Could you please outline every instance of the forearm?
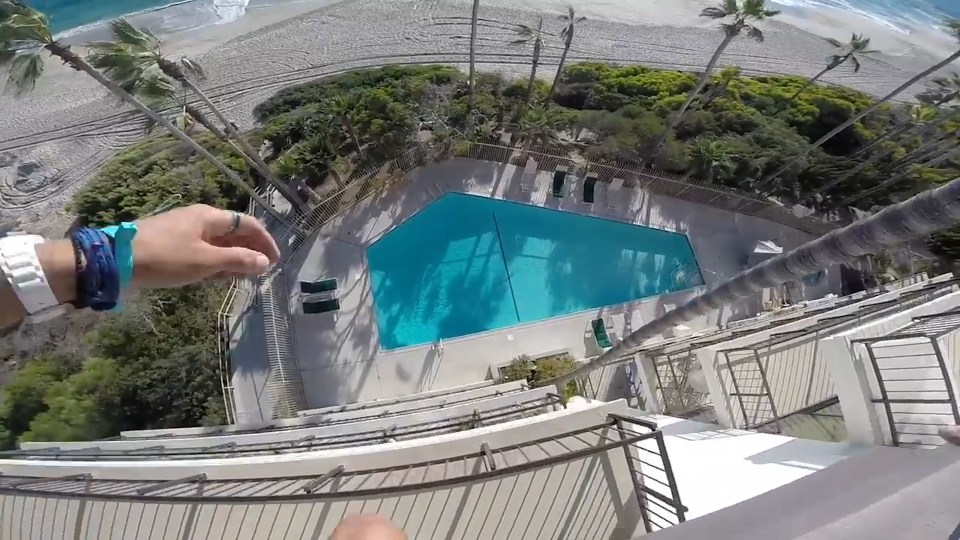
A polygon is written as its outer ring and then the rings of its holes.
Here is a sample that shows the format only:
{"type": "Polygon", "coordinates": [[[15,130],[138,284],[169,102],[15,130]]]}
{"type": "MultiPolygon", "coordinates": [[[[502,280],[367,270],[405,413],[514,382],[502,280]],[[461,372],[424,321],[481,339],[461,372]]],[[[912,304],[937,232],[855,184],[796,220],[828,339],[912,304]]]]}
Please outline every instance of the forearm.
{"type": "MultiPolygon", "coordinates": [[[[64,239],[36,245],[36,252],[42,268],[49,284],[58,301],[62,304],[74,301],[76,294],[76,285],[75,262],[72,246],[70,240],[64,239]]],[[[26,315],[25,311],[16,294],[7,281],[2,279],[2,288],[0,288],[0,328],[5,328],[19,324],[26,315]]]]}

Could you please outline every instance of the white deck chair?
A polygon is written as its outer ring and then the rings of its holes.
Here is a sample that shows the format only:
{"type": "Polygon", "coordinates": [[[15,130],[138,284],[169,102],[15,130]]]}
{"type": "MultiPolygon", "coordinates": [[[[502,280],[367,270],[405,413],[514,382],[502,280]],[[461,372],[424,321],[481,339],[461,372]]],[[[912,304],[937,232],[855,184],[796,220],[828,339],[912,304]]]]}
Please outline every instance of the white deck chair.
{"type": "Polygon", "coordinates": [[[521,179],[521,183],[520,187],[522,192],[532,192],[536,191],[536,183],[538,175],[538,170],[536,162],[531,157],[528,161],[524,169],[521,179]]]}
{"type": "Polygon", "coordinates": [[[608,208],[615,208],[621,195],[624,180],[621,178],[613,178],[607,189],[607,204],[608,208]]]}

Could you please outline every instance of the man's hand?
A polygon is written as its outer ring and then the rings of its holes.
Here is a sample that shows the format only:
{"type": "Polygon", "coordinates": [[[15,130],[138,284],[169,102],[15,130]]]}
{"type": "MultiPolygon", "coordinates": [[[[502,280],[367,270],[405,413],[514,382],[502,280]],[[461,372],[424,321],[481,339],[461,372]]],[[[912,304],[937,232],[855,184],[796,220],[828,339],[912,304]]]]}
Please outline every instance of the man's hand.
{"type": "Polygon", "coordinates": [[[231,232],[235,222],[235,213],[203,205],[195,205],[174,210],[136,221],[138,231],[133,241],[133,259],[134,263],[133,286],[139,288],[158,288],[177,287],[215,277],[234,276],[256,276],[265,273],[271,264],[279,260],[279,250],[275,242],[263,226],[250,215],[241,214],[239,227],[231,232]]]}

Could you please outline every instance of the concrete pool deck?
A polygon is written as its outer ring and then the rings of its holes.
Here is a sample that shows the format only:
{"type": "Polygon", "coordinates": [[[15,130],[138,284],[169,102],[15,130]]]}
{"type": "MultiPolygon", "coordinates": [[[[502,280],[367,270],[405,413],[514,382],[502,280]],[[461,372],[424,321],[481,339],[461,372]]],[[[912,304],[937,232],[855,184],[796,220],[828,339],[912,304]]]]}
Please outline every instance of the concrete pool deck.
{"type": "MultiPolygon", "coordinates": [[[[579,180],[562,200],[550,195],[550,171],[538,171],[534,191],[521,190],[524,168],[463,157],[415,169],[403,180],[346,210],[323,226],[287,265],[291,325],[295,336],[295,349],[308,408],[402,395],[469,383],[488,378],[492,368],[525,353],[533,357],[564,351],[580,359],[600,353],[588,331],[589,321],[599,316],[612,317],[619,336],[698,294],[698,288],[444,341],[442,349],[430,344],[381,352],[366,256],[367,246],[449,191],[503,199],[686,234],[708,287],[745,269],[748,255],[759,240],[771,240],[788,250],[812,238],[808,234],[763,219],[626,188],[620,191],[617,205],[608,205],[606,185],[598,185],[596,204],[582,204],[579,180]],[[338,278],[341,309],[338,314],[304,315],[300,310],[298,280],[311,281],[320,278],[338,278]]],[[[736,305],[726,307],[687,325],[694,329],[752,315],[760,310],[760,295],[736,305]]],[[[828,272],[829,279],[804,290],[806,298],[817,298],[838,289],[836,272],[828,272]]],[[[235,386],[235,392],[244,393],[247,385],[256,390],[257,369],[246,361],[243,376],[249,384],[235,386]]],[[[261,411],[238,411],[238,419],[267,416],[260,405],[261,411]]],[[[251,356],[255,340],[249,338],[236,355],[251,356]]],[[[263,371],[269,371],[264,352],[255,355],[263,360],[263,371]]],[[[261,401],[237,396],[237,404],[261,401]]],[[[254,309],[246,314],[259,317],[254,309]]]]}

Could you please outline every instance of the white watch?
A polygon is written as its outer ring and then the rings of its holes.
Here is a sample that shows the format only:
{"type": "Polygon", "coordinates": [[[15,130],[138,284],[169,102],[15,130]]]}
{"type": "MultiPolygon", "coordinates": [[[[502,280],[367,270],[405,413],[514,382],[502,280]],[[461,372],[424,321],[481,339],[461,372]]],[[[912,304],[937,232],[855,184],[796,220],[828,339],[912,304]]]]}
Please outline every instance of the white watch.
{"type": "Polygon", "coordinates": [[[28,323],[36,323],[52,319],[66,312],[65,306],[60,305],[50,287],[36,254],[36,245],[45,241],[41,236],[24,234],[19,232],[12,232],[0,239],[0,268],[29,316],[24,319],[28,323]]]}

